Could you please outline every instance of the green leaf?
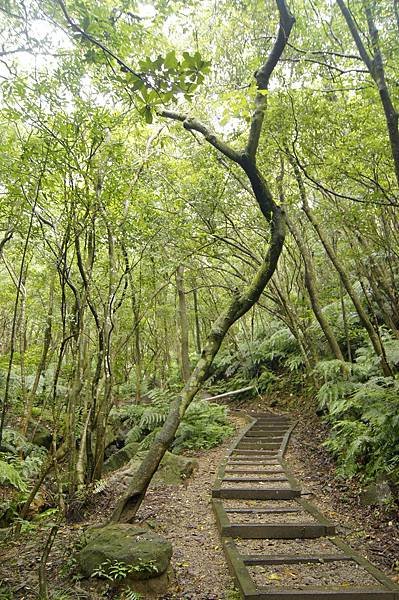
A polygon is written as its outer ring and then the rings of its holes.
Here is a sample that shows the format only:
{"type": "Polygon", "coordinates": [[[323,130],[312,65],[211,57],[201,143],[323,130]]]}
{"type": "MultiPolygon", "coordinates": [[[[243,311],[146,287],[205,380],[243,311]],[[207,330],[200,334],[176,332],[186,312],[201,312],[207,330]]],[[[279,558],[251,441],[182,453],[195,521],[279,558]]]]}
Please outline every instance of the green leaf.
{"type": "Polygon", "coordinates": [[[151,108],[148,106],[146,106],[144,116],[145,116],[145,120],[147,124],[151,124],[153,121],[153,116],[151,108]]]}

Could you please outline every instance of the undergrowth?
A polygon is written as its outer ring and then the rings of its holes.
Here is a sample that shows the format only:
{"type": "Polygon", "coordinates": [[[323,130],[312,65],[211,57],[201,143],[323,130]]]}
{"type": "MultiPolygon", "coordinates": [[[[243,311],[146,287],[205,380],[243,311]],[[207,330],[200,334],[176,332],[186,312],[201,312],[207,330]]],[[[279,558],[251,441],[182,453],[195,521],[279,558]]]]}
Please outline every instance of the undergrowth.
{"type": "MultiPolygon", "coordinates": [[[[336,459],[338,473],[344,477],[361,476],[365,481],[385,477],[395,486],[399,484],[399,380],[397,374],[387,378],[381,375],[380,361],[355,319],[351,326],[351,343],[355,358],[352,362],[344,362],[331,358],[326,347],[322,345],[322,338],[313,323],[309,329],[316,337],[316,343],[320,344],[320,355],[324,358],[318,361],[312,372],[307,372],[297,341],[288,328],[277,321],[272,322],[268,336],[260,335],[251,342],[245,341],[220,353],[216,359],[210,383],[212,391],[223,391],[252,385],[259,394],[290,390],[310,399],[316,394],[319,408],[330,428],[330,433],[326,446],[336,459]]],[[[399,341],[381,327],[380,334],[383,342],[387,360],[395,374],[399,365],[399,341]]],[[[335,327],[338,338],[342,336],[342,325],[338,322],[335,327]]],[[[336,310],[332,304],[327,311],[336,310]]]]}
{"type": "MultiPolygon", "coordinates": [[[[175,439],[172,445],[172,451],[177,453],[184,449],[197,450],[211,448],[219,444],[234,431],[228,419],[227,410],[225,406],[203,400],[195,400],[188,408],[177,431],[175,439]]],[[[131,405],[112,411],[111,419],[118,420],[124,420],[130,428],[124,443],[137,442],[141,443],[137,451],[147,450],[166,419],[171,401],[174,397],[174,393],[159,390],[155,390],[149,393],[152,401],[151,405],[131,405]]]]}

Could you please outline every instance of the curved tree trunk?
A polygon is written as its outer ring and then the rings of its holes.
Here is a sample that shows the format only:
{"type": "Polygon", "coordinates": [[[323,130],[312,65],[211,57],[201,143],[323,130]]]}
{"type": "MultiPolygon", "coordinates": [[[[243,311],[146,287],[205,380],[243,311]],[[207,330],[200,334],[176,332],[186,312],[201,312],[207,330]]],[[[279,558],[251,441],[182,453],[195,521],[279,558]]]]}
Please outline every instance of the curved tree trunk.
{"type": "Polygon", "coordinates": [[[181,419],[186,410],[208,376],[210,368],[223,340],[231,326],[255,304],[275,271],[285,238],[285,216],[281,208],[275,207],[272,225],[272,237],[269,249],[258,271],[250,284],[239,296],[232,299],[229,305],[214,323],[208,336],[200,357],[194,370],[179,397],[173,401],[166,421],[142,463],[132,477],[132,482],[123,496],[119,501],[111,517],[111,522],[129,522],[133,520],[141,504],[153,476],[156,471],[163,456],[173,441],[181,419]]]}
{"type": "Polygon", "coordinates": [[[267,90],[270,78],[285,48],[295,20],[288,10],[285,0],[276,0],[279,16],[279,28],[274,44],[266,61],[255,74],[258,92],[256,98],[246,148],[242,151],[238,151],[222,140],[203,123],[186,115],[161,109],[159,115],[182,123],[184,128],[190,131],[197,131],[210,144],[226,157],[241,167],[247,176],[262,214],[270,225],[270,237],[269,248],[259,269],[247,288],[232,299],[230,303],[213,324],[207,338],[196,366],[179,397],[173,402],[166,421],[142,463],[132,477],[132,482],[114,510],[111,521],[130,522],[135,516],[161,460],[174,438],[182,416],[208,376],[211,365],[230,327],[256,303],[275,271],[283,247],[285,235],[285,213],[275,202],[266,181],[257,167],[256,158],[266,107],[267,90]]]}

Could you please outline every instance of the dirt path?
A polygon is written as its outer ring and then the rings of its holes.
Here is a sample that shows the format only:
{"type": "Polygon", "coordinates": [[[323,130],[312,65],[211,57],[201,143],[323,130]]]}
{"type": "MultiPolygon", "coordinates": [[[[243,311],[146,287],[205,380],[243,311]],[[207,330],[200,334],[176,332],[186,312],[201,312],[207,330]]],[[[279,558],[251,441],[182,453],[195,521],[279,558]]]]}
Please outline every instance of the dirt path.
{"type": "MultiPolygon", "coordinates": [[[[176,577],[173,587],[163,600],[237,600],[237,596],[220,545],[220,540],[210,502],[217,469],[231,443],[231,439],[216,449],[193,454],[200,464],[193,477],[179,487],[159,485],[150,489],[138,515],[140,520],[147,520],[172,542],[174,549],[172,564],[176,577]]],[[[397,515],[389,513],[377,507],[360,507],[358,501],[358,489],[355,485],[335,478],[333,461],[321,445],[326,436],[326,430],[318,418],[311,419],[298,411],[299,424],[296,429],[289,448],[289,461],[294,473],[314,496],[310,499],[319,506],[324,513],[333,519],[338,512],[343,530],[339,532],[360,553],[374,562],[395,580],[398,574],[399,534],[397,515]]],[[[74,578],[73,557],[75,545],[82,532],[89,524],[98,523],[105,519],[114,505],[117,490],[111,486],[96,498],[95,504],[79,523],[64,526],[60,531],[50,557],[47,571],[52,591],[59,590],[65,599],[87,598],[95,600],[105,597],[92,580],[82,582],[74,578]]],[[[35,600],[37,589],[37,567],[48,530],[40,530],[24,535],[20,540],[2,546],[0,553],[0,581],[5,581],[14,592],[14,600],[35,600]]],[[[245,425],[244,417],[235,415],[233,419],[237,429],[245,425]]]]}
{"type": "Polygon", "coordinates": [[[149,491],[138,515],[139,519],[146,520],[151,519],[158,520],[157,532],[165,536],[172,542],[173,550],[172,564],[176,577],[176,584],[168,598],[194,600],[227,600],[233,587],[233,581],[229,573],[220,544],[220,540],[211,505],[211,489],[218,465],[224,456],[229,443],[225,443],[223,446],[198,456],[199,467],[193,476],[183,485],[178,487],[166,486],[157,486],[149,491]]]}

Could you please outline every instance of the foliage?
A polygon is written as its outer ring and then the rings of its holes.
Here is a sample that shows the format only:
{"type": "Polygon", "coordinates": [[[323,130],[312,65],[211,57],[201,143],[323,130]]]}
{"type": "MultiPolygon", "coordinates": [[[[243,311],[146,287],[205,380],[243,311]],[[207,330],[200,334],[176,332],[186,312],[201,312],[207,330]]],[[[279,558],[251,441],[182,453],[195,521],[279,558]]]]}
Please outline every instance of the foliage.
{"type": "Polygon", "coordinates": [[[26,482],[14,466],[0,459],[0,484],[4,484],[12,486],[21,492],[27,492],[27,487],[26,482]]]}
{"type": "Polygon", "coordinates": [[[178,452],[183,449],[209,449],[221,443],[225,438],[233,433],[234,429],[228,422],[226,407],[222,405],[211,403],[205,400],[199,400],[192,403],[187,410],[184,418],[178,428],[173,446],[174,451],[178,452]]]}
{"type": "Polygon", "coordinates": [[[318,391],[319,405],[327,411],[326,419],[331,425],[331,433],[326,445],[337,458],[340,474],[351,477],[356,474],[361,474],[368,479],[374,479],[381,474],[396,483],[399,481],[399,460],[397,452],[397,442],[399,434],[399,380],[392,377],[374,376],[365,379],[365,373],[371,373],[375,367],[374,355],[369,355],[366,348],[360,348],[358,354],[358,362],[350,365],[351,371],[342,369],[338,361],[324,361],[317,365],[316,371],[323,374],[325,382],[318,391]]]}
{"type": "Polygon", "coordinates": [[[130,574],[135,573],[148,573],[153,575],[158,572],[158,568],[154,562],[155,561],[146,561],[139,559],[138,564],[134,565],[129,564],[116,560],[107,559],[107,560],[100,564],[97,569],[93,571],[91,577],[97,577],[107,579],[111,581],[117,581],[125,579],[130,574]]]}
{"type": "MultiPolygon", "coordinates": [[[[189,407],[179,427],[172,447],[175,452],[179,452],[185,449],[208,449],[220,444],[225,438],[232,434],[233,429],[228,420],[227,410],[225,406],[203,400],[196,400],[189,407]]],[[[126,443],[135,442],[141,442],[138,451],[147,450],[158,432],[166,417],[170,402],[173,398],[173,393],[162,391],[154,391],[150,394],[154,401],[148,405],[131,405],[113,412],[112,418],[126,420],[131,427],[125,439],[126,443]]]]}
{"type": "Polygon", "coordinates": [[[120,597],[120,600],[142,600],[142,596],[139,592],[135,592],[135,591],[128,588],[128,589],[124,591],[120,597]]]}

